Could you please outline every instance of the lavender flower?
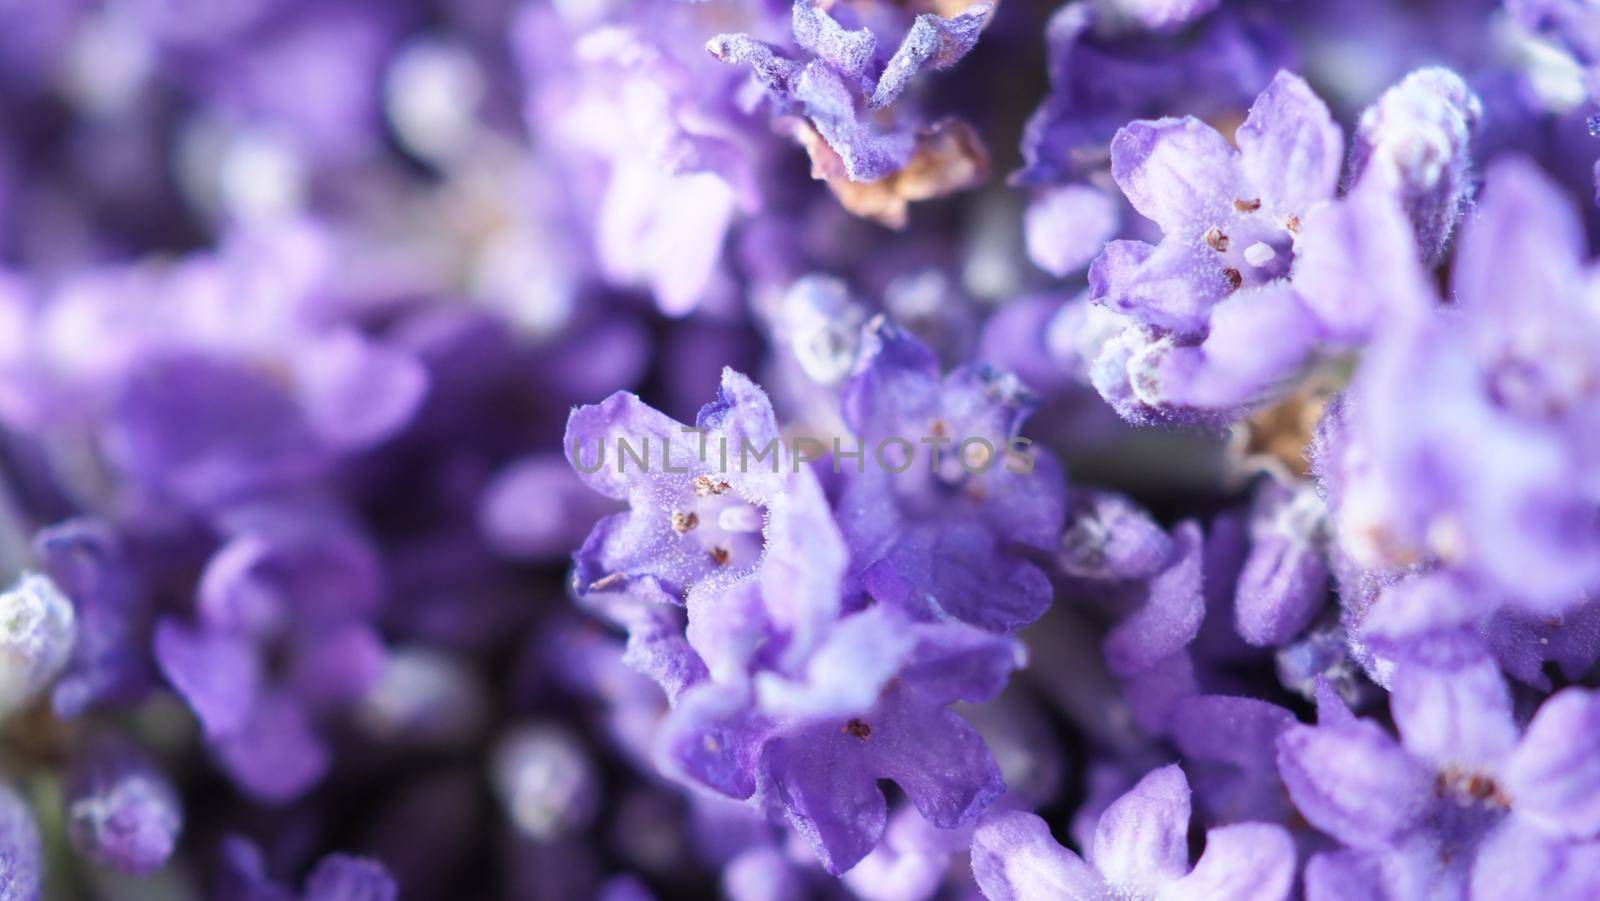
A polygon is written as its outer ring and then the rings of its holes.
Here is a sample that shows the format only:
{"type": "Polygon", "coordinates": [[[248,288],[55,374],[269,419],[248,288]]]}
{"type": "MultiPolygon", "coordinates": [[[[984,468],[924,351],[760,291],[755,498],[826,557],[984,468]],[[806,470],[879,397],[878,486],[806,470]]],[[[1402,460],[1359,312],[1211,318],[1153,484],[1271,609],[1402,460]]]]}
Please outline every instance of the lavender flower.
{"type": "Polygon", "coordinates": [[[1112,241],[1090,270],[1095,300],[1127,315],[1133,324],[1104,348],[1094,367],[1095,386],[1127,417],[1134,419],[1230,417],[1269,398],[1303,365],[1318,336],[1318,324],[1285,280],[1294,262],[1294,242],[1312,205],[1332,199],[1342,160],[1343,137],[1323,104],[1300,78],[1282,72],[1257,100],[1238,134],[1239,151],[1214,130],[1195,119],[1138,122],[1121,130],[1112,145],[1113,174],[1135,208],[1162,227],[1165,237],[1159,247],[1135,241],[1112,241]]]}
{"type": "MultiPolygon", "coordinates": [[[[1279,738],[1280,768],[1292,799],[1306,818],[1349,849],[1313,858],[1306,871],[1309,892],[1355,884],[1403,894],[1424,883],[1449,892],[1508,890],[1519,892],[1549,890],[1548,879],[1562,879],[1559,869],[1540,871],[1540,857],[1582,859],[1600,826],[1591,816],[1592,794],[1575,763],[1593,737],[1585,724],[1594,703],[1586,691],[1571,688],[1549,698],[1519,740],[1509,696],[1493,662],[1475,652],[1446,646],[1428,657],[1402,666],[1396,673],[1390,705],[1402,740],[1398,744],[1371,721],[1356,719],[1336,702],[1321,709],[1318,727],[1293,726],[1279,738]]],[[[1581,864],[1565,878],[1580,876],[1581,864]]]]}
{"type": "Polygon", "coordinates": [[[1010,670],[1021,663],[1021,648],[1010,641],[961,624],[913,624],[887,606],[877,606],[840,620],[803,668],[793,674],[760,673],[751,685],[709,683],[682,696],[664,727],[660,747],[672,769],[688,779],[735,798],[757,797],[760,803],[774,805],[807,840],[826,869],[835,875],[851,868],[875,846],[885,826],[888,806],[876,780],[893,779],[930,823],[946,830],[971,823],[1004,789],[999,769],[979,733],[946,706],[957,701],[980,703],[999,693],[1010,670]]]}
{"type": "Polygon", "coordinates": [[[1492,167],[1478,216],[1465,231],[1453,275],[1458,307],[1414,318],[1391,331],[1362,369],[1323,457],[1322,479],[1332,486],[1340,549],[1372,585],[1367,592],[1346,591],[1343,601],[1354,632],[1384,646],[1389,657],[1429,634],[1454,630],[1481,631],[1510,670],[1523,679],[1542,683],[1541,662],[1554,659],[1575,673],[1587,667],[1597,651],[1584,629],[1545,631],[1551,616],[1581,621],[1594,575],[1587,567],[1582,507],[1583,455],[1569,449],[1584,446],[1584,356],[1572,343],[1589,322],[1585,304],[1573,295],[1585,264],[1581,233],[1569,209],[1542,175],[1523,162],[1506,161],[1492,167]],[[1488,253],[1511,263],[1534,287],[1506,282],[1504,268],[1484,262],[1488,253]],[[1440,453],[1446,442],[1455,447],[1471,432],[1476,450],[1466,455],[1440,453]],[[1450,597],[1450,605],[1430,614],[1422,605],[1430,597],[1450,597]],[[1489,463],[1499,453],[1521,461],[1508,469],[1489,463]],[[1518,526],[1526,515],[1537,515],[1544,528],[1518,526]],[[1496,450],[1484,445],[1485,438],[1510,441],[1496,450]],[[1494,471],[1464,472],[1467,461],[1494,471]]]}
{"type": "Polygon", "coordinates": [[[1056,541],[1062,522],[1063,479],[1053,458],[1030,448],[1018,435],[1033,402],[1015,376],[982,366],[963,367],[941,378],[937,361],[925,345],[884,319],[866,325],[858,370],[842,391],[843,418],[875,459],[858,466],[835,460],[844,477],[841,527],[852,548],[852,569],[866,595],[923,619],[953,618],[996,631],[1011,631],[1037,618],[1049,603],[1051,590],[1041,570],[1027,558],[1029,551],[1047,551],[1056,541]]]}
{"type": "Polygon", "coordinates": [[[813,0],[795,0],[792,31],[803,56],[796,60],[746,34],[719,35],[707,43],[707,50],[721,61],[751,66],[753,79],[770,99],[776,113],[790,120],[785,127],[811,156],[813,176],[827,181],[846,209],[897,228],[905,226],[907,202],[939,196],[980,183],[987,174],[987,154],[975,132],[959,120],[940,120],[927,127],[905,122],[880,127],[878,111],[887,109],[920,71],[951,68],[973,48],[993,9],[988,4],[974,4],[949,19],[926,12],[914,18],[896,50],[885,59],[878,51],[876,34],[866,27],[849,31],[813,0]]]}
{"type": "Polygon", "coordinates": [[[1203,854],[1191,865],[1189,849],[1190,788],[1182,770],[1176,764],[1152,771],[1100,815],[1085,858],[1055,843],[1045,822],[1035,815],[1011,810],[987,816],[973,839],[973,872],[986,897],[993,899],[1158,897],[1229,897],[1275,899],[1288,898],[1293,883],[1295,850],[1287,834],[1279,827],[1261,823],[1245,823],[1209,829],[1203,854]]]}
{"type": "Polygon", "coordinates": [[[772,628],[788,633],[793,646],[789,654],[804,654],[839,610],[838,583],[844,566],[843,547],[814,474],[797,461],[796,448],[781,441],[766,395],[745,377],[727,369],[717,399],[700,410],[694,429],[682,426],[627,394],[614,395],[602,404],[574,410],[567,429],[569,459],[587,483],[605,495],[630,501],[631,510],[603,519],[576,555],[575,586],[579,592],[599,591],[624,580],[641,582],[694,609],[707,608],[705,632],[690,637],[714,672],[741,670],[772,628]],[[723,621],[736,609],[762,617],[758,621],[723,621]]]}

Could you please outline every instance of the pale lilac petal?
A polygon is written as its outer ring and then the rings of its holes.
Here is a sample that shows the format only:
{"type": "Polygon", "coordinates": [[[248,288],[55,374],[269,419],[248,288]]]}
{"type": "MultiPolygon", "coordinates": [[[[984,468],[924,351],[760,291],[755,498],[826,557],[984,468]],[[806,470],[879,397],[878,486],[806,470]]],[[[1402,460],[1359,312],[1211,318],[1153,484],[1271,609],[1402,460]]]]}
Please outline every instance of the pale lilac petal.
{"type": "Polygon", "coordinates": [[[1263,823],[1241,823],[1212,829],[1207,832],[1204,851],[1191,872],[1162,890],[1158,898],[1173,901],[1204,898],[1208,901],[1280,901],[1288,897],[1293,887],[1297,860],[1295,845],[1288,832],[1280,826],[1263,823]]]}
{"type": "Polygon", "coordinates": [[[1186,340],[1204,337],[1212,306],[1228,296],[1233,287],[1213,252],[1203,246],[1173,239],[1156,246],[1137,241],[1118,240],[1109,242],[1090,267],[1089,280],[1093,301],[1162,331],[1171,332],[1186,340]]]}
{"type": "Polygon", "coordinates": [[[1512,817],[1482,843],[1473,862],[1471,878],[1471,897],[1475,899],[1547,899],[1551,901],[1579,900],[1600,897],[1600,841],[1572,842],[1551,836],[1512,817]]]}
{"type": "Polygon", "coordinates": [[[1220,133],[1196,118],[1190,117],[1133,122],[1120,130],[1111,143],[1112,174],[1135,210],[1158,224],[1170,236],[1196,238],[1213,225],[1230,220],[1234,214],[1233,201],[1238,199],[1242,176],[1239,154],[1220,133]]]}
{"type": "Polygon", "coordinates": [[[1190,788],[1181,768],[1174,764],[1153,771],[1101,813],[1089,850],[1088,859],[1116,891],[1141,894],[1157,891],[1185,875],[1190,870],[1187,838],[1190,814],[1190,788]]]}
{"type": "Polygon", "coordinates": [[[1244,200],[1261,200],[1264,206],[1255,215],[1266,214],[1282,220],[1305,211],[1314,203],[1333,197],[1343,162],[1343,135],[1325,104],[1300,76],[1281,70],[1256,100],[1244,124],[1235,132],[1245,181],[1262,195],[1244,200]]]}
{"type": "Polygon", "coordinates": [[[1132,387],[1142,400],[1151,405],[1222,411],[1246,410],[1276,398],[1309,362],[1319,336],[1318,324],[1286,282],[1277,282],[1237,292],[1217,305],[1210,315],[1210,332],[1199,346],[1173,346],[1163,341],[1136,358],[1130,366],[1132,387]]]}
{"type": "Polygon", "coordinates": [[[1600,833],[1600,693],[1573,687],[1561,690],[1543,703],[1506,765],[1503,775],[1503,787],[1510,794],[1517,813],[1554,834],[1591,839],[1600,833]]]}
{"type": "Polygon", "coordinates": [[[1421,824],[1435,800],[1433,772],[1410,756],[1377,726],[1364,720],[1335,726],[1294,726],[1279,738],[1279,769],[1292,801],[1309,822],[1354,848],[1382,847],[1400,838],[1421,824]]]}
{"type": "Polygon", "coordinates": [[[1046,823],[1039,816],[1019,811],[1000,811],[983,817],[973,837],[971,862],[974,878],[985,897],[991,901],[1038,901],[1042,899],[1063,899],[1067,901],[1100,901],[1114,897],[1098,873],[1078,856],[1055,841],[1046,823]]]}
{"type": "Polygon", "coordinates": [[[1388,320],[1421,315],[1436,303],[1435,292],[1420,259],[1412,230],[1394,199],[1383,191],[1357,189],[1339,202],[1321,206],[1304,215],[1295,248],[1293,281],[1307,308],[1316,316],[1328,340],[1351,346],[1365,342],[1388,320]]]}
{"type": "Polygon", "coordinates": [[[1587,257],[1587,243],[1578,210],[1561,188],[1529,161],[1513,157],[1497,161],[1486,174],[1483,194],[1471,222],[1464,229],[1455,256],[1451,282],[1462,307],[1488,310],[1514,308],[1528,298],[1562,298],[1580,276],[1579,262],[1587,257]]]}
{"type": "Polygon", "coordinates": [[[1028,204],[1024,219],[1024,238],[1029,259],[1042,270],[1057,277],[1064,278],[1088,266],[1100,253],[1107,242],[1114,238],[1121,224],[1120,206],[1114,197],[1092,186],[1081,184],[1070,184],[1044,190],[1028,204]]]}
{"type": "Polygon", "coordinates": [[[1380,865],[1375,856],[1359,852],[1344,852],[1319,854],[1311,858],[1306,867],[1305,886],[1307,901],[1366,901],[1387,896],[1380,865]]]}
{"type": "Polygon", "coordinates": [[[1464,659],[1402,662],[1395,671],[1390,694],[1391,711],[1407,751],[1440,767],[1455,766],[1493,772],[1516,743],[1518,731],[1512,717],[1510,694],[1495,662],[1486,656],[1469,655],[1464,659]]]}

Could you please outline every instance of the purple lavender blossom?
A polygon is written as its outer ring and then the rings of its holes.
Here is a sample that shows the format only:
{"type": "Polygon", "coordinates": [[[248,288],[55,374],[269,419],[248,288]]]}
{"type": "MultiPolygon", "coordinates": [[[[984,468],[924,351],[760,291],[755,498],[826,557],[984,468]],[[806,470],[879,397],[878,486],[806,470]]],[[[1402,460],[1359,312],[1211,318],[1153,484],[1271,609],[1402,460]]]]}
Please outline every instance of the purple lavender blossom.
{"type": "Polygon", "coordinates": [[[852,566],[861,591],[877,602],[893,605],[920,619],[953,618],[1002,633],[1036,620],[1050,601],[1050,585],[1028,554],[1051,550],[1061,530],[1064,485],[1055,459],[1017,440],[1033,400],[1015,376],[983,366],[964,367],[941,377],[937,360],[926,346],[885,319],[867,323],[858,369],[842,390],[843,419],[875,459],[857,464],[834,460],[844,477],[840,524],[853,551],[852,566]]]}
{"type": "Polygon", "coordinates": [[[689,638],[714,672],[741,670],[775,630],[787,635],[792,648],[780,642],[761,650],[762,655],[804,655],[839,609],[838,584],[843,568],[843,546],[818,482],[795,446],[781,441],[767,396],[744,376],[727,369],[717,399],[701,409],[693,430],[644,405],[636,396],[620,393],[597,405],[574,410],[567,429],[567,456],[584,480],[602,494],[629,501],[631,510],[602,519],[575,557],[574,587],[583,594],[623,582],[639,582],[696,612],[705,607],[703,632],[692,632],[689,638]]]}
{"type": "Polygon", "coordinates": [[[1005,790],[999,769],[979,733],[946,706],[958,701],[980,703],[1000,692],[1011,669],[1022,663],[1019,645],[961,624],[915,624],[883,605],[841,619],[803,668],[791,675],[767,671],[746,685],[709,683],[682,696],[663,729],[661,749],[674,772],[723,794],[775,807],[806,838],[828,872],[847,871],[873,848],[886,825],[887,804],[876,780],[894,780],[932,825],[946,830],[969,824],[1005,790]]]}
{"type": "Polygon", "coordinates": [[[1056,844],[1042,818],[1021,811],[1000,812],[986,817],[974,837],[973,872],[986,897],[993,899],[1028,899],[1052,897],[1114,898],[1132,895],[1162,898],[1207,897],[1281,899],[1290,896],[1295,868],[1293,844],[1282,828],[1264,823],[1242,823],[1208,830],[1203,854],[1191,865],[1189,847],[1190,789],[1182,769],[1174,765],[1152,771],[1100,815],[1085,857],[1056,844]]]}
{"type": "Polygon", "coordinates": [[[1453,273],[1456,306],[1400,322],[1371,353],[1328,440],[1319,473],[1334,492],[1333,519],[1352,573],[1342,600],[1354,637],[1367,639],[1381,657],[1391,657],[1429,635],[1462,630],[1483,635],[1510,671],[1533,683],[1545,682],[1539,666],[1548,659],[1579,673],[1595,660],[1596,646],[1584,622],[1594,575],[1586,564],[1589,535],[1581,492],[1585,419],[1584,354],[1575,347],[1590,319],[1575,295],[1587,262],[1581,231],[1569,208],[1543,176],[1523,161],[1504,161],[1491,168],[1477,216],[1464,231],[1453,273]],[[1483,263],[1489,252],[1529,275],[1510,284],[1500,264],[1483,263]],[[1441,452],[1463,440],[1472,441],[1470,454],[1441,452]],[[1443,597],[1450,602],[1430,613],[1422,605],[1443,597]],[[1505,468],[1490,462],[1498,458],[1519,461],[1505,468]],[[1539,526],[1521,525],[1536,514],[1539,526]]]}
{"type": "Polygon", "coordinates": [[[1294,241],[1311,206],[1332,199],[1342,163],[1343,137],[1324,105],[1301,78],[1282,72],[1258,98],[1237,136],[1238,151],[1214,130],[1194,118],[1137,122],[1121,130],[1112,144],[1112,172],[1134,208],[1161,226],[1165,238],[1157,247],[1137,241],[1113,241],[1090,269],[1095,300],[1128,316],[1131,325],[1102,351],[1093,371],[1096,387],[1127,417],[1137,420],[1218,417],[1227,419],[1272,397],[1303,365],[1318,336],[1318,323],[1286,281],[1294,261],[1294,241]]]}
{"type": "Polygon", "coordinates": [[[1358,720],[1336,701],[1320,709],[1318,726],[1293,726],[1279,738],[1280,769],[1292,800],[1310,822],[1340,841],[1347,849],[1313,858],[1306,873],[1308,891],[1314,894],[1356,885],[1405,895],[1420,888],[1457,893],[1503,890],[1521,893],[1551,890],[1551,880],[1595,879],[1593,841],[1600,824],[1593,820],[1593,792],[1577,763],[1594,737],[1586,724],[1595,703],[1588,692],[1573,687],[1551,696],[1518,738],[1509,695],[1493,661],[1472,650],[1445,646],[1397,669],[1391,696],[1391,710],[1401,737],[1398,743],[1370,720],[1358,720]],[[1550,859],[1573,861],[1571,870],[1540,869],[1550,859]]]}

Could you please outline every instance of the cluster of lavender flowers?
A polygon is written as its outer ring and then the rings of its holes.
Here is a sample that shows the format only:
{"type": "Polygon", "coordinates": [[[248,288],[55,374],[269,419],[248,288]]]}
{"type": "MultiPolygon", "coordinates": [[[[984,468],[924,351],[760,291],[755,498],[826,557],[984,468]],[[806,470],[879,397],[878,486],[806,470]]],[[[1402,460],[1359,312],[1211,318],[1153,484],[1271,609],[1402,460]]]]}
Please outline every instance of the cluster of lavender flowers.
{"type": "Polygon", "coordinates": [[[390,901],[402,899],[1222,901],[1600,899],[1600,264],[1600,4],[1592,0],[989,0],[71,0],[0,3],[0,900],[390,901]]]}

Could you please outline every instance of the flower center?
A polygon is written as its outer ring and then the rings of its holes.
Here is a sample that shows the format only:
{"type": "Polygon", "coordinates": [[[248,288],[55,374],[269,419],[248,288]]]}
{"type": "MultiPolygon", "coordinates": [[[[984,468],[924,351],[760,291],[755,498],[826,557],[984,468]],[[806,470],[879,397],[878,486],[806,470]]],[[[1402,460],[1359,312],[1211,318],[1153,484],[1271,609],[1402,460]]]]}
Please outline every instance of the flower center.
{"type": "Polygon", "coordinates": [[[718,568],[753,566],[760,557],[764,543],[765,509],[748,501],[731,489],[728,483],[713,476],[700,476],[695,483],[695,497],[682,508],[672,511],[669,516],[670,527],[682,540],[689,541],[718,568]]]}
{"type": "Polygon", "coordinates": [[[1218,256],[1224,275],[1234,290],[1265,283],[1288,275],[1293,260],[1293,240],[1299,226],[1298,216],[1280,222],[1262,211],[1262,203],[1259,198],[1241,199],[1233,201],[1234,215],[1228,221],[1211,226],[1203,235],[1205,245],[1218,256]]]}

